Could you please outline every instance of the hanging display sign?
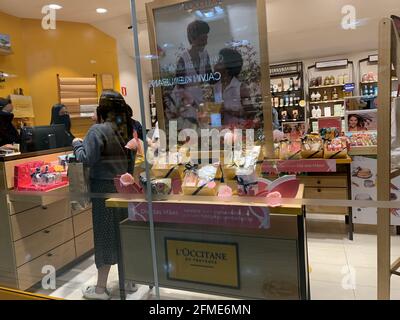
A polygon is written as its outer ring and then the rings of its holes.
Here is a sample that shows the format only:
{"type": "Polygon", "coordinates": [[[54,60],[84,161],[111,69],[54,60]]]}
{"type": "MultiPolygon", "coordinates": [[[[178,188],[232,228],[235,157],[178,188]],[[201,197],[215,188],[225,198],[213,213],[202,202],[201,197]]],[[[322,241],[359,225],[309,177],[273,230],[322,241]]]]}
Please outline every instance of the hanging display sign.
{"type": "Polygon", "coordinates": [[[349,62],[348,59],[342,59],[338,60],[335,60],[319,62],[316,63],[316,68],[320,69],[327,68],[339,67],[343,67],[347,66],[349,62]]]}
{"type": "Polygon", "coordinates": [[[274,65],[270,66],[270,75],[273,76],[284,76],[290,74],[299,73],[301,72],[302,64],[300,63],[287,63],[289,64],[284,64],[274,65]]]}
{"type": "Polygon", "coordinates": [[[218,243],[199,241],[194,241],[171,239],[165,239],[166,256],[167,276],[169,280],[176,280],[220,286],[238,289],[240,288],[239,257],[238,248],[238,244],[222,243],[218,243]]]}

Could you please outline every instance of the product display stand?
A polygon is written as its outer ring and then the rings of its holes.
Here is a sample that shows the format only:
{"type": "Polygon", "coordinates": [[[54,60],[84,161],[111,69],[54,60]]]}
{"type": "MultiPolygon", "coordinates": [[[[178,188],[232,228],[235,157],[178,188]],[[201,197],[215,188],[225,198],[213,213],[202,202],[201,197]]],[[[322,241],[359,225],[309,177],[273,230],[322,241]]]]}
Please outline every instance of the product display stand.
{"type": "MultiPolygon", "coordinates": [[[[325,159],[280,160],[275,159],[271,160],[265,160],[262,172],[269,179],[276,179],[275,174],[280,174],[274,170],[278,170],[283,172],[295,170],[303,174],[297,177],[305,187],[304,198],[308,200],[316,199],[349,200],[352,198],[351,187],[351,165],[352,159],[349,157],[345,159],[335,159],[336,165],[336,172],[329,171],[324,165],[325,159]],[[272,170],[267,168],[278,168],[272,170]]],[[[352,242],[354,233],[353,214],[352,207],[341,207],[318,205],[306,205],[306,210],[307,214],[328,214],[341,215],[345,217],[345,222],[348,226],[348,237],[352,242]]]]}
{"type": "Polygon", "coordinates": [[[272,104],[278,113],[280,125],[287,123],[304,123],[306,115],[305,109],[303,104],[304,100],[304,88],[303,65],[302,61],[284,64],[272,65],[270,67],[271,86],[272,100],[272,104]]]}
{"type": "MultiPolygon", "coordinates": [[[[400,70],[400,41],[398,32],[396,29],[395,21],[399,22],[399,18],[393,17],[393,19],[385,18],[380,22],[379,33],[379,81],[378,85],[379,89],[378,104],[380,109],[378,119],[378,188],[378,201],[382,201],[389,202],[391,191],[391,179],[396,172],[391,172],[391,116],[392,94],[392,65],[398,78],[400,70]]],[[[382,300],[386,300],[390,299],[390,286],[392,274],[397,274],[400,264],[399,259],[391,266],[391,245],[390,230],[391,214],[389,208],[378,208],[378,229],[377,234],[378,238],[377,247],[378,255],[377,259],[378,267],[378,299],[382,300]]]]}
{"type": "Polygon", "coordinates": [[[352,84],[354,79],[354,69],[353,62],[346,59],[334,61],[318,62],[314,65],[308,68],[308,105],[309,132],[319,132],[318,121],[320,118],[339,117],[344,119],[343,108],[345,101],[345,97],[352,96],[354,91],[347,91],[347,85],[352,84]]]}
{"type": "MultiPolygon", "coordinates": [[[[190,222],[200,209],[199,219],[210,211],[212,218],[221,214],[249,216],[245,213],[265,211],[266,207],[264,198],[239,197],[235,196],[225,201],[216,197],[198,196],[169,196],[164,200],[153,200],[154,210],[156,246],[160,286],[169,288],[248,299],[310,299],[305,215],[304,206],[301,205],[305,186],[300,185],[296,197],[279,207],[269,209],[270,227],[262,228],[263,222],[259,227],[253,228],[230,224],[234,219],[215,221],[214,225],[204,225],[190,222]],[[218,272],[218,264],[209,271],[209,276],[202,279],[197,266],[189,265],[185,268],[174,259],[179,259],[169,247],[175,240],[182,243],[181,249],[194,243],[204,250],[223,245],[237,247],[236,259],[232,260],[220,270],[220,275],[215,277],[218,272]],[[255,270],[268,270],[268,272],[249,274],[243,271],[248,268],[255,270]],[[178,264],[179,270],[167,267],[171,261],[178,264]],[[174,211],[170,221],[164,217],[174,211]],[[176,214],[180,217],[180,222],[175,222],[176,214]]],[[[121,223],[121,242],[123,261],[123,266],[118,277],[146,285],[154,285],[150,245],[148,241],[150,231],[149,224],[146,220],[146,201],[143,196],[137,195],[129,199],[109,199],[106,203],[107,207],[120,208],[130,207],[130,219],[121,223]],[[132,205],[138,212],[138,216],[132,220],[132,205]]],[[[256,222],[257,226],[261,221],[257,217],[256,222]]]]}

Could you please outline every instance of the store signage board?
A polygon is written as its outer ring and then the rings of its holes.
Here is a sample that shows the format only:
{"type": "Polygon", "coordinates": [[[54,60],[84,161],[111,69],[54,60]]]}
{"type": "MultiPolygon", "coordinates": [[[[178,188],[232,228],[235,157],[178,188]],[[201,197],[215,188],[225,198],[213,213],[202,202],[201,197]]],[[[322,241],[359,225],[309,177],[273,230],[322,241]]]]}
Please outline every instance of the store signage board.
{"type": "Polygon", "coordinates": [[[14,111],[13,111],[15,118],[35,118],[33,108],[32,97],[28,96],[16,95],[11,95],[10,97],[13,105],[14,107],[14,111]]]}
{"type": "Polygon", "coordinates": [[[344,91],[347,92],[353,92],[355,88],[355,83],[348,83],[344,85],[344,91]]]}
{"type": "Polygon", "coordinates": [[[270,66],[270,75],[273,76],[284,76],[289,74],[300,73],[301,71],[301,63],[290,63],[288,64],[284,64],[274,65],[270,66]]]}
{"type": "Polygon", "coordinates": [[[349,64],[348,59],[340,59],[342,60],[337,60],[318,62],[316,63],[316,67],[317,69],[330,68],[341,67],[345,67],[349,64]]]}
{"type": "Polygon", "coordinates": [[[165,244],[166,256],[167,276],[169,280],[174,280],[197,283],[240,289],[239,254],[238,249],[238,245],[234,243],[219,243],[199,241],[194,241],[165,238],[165,244]]]}
{"type": "Polygon", "coordinates": [[[277,174],[284,172],[295,173],[303,173],[320,172],[318,173],[327,172],[336,172],[336,160],[332,159],[305,159],[303,160],[283,160],[269,161],[265,161],[262,166],[262,173],[277,174]]]}
{"type": "MultiPolygon", "coordinates": [[[[169,223],[203,225],[220,226],[237,228],[258,229],[270,229],[270,211],[268,207],[237,206],[226,204],[227,205],[204,204],[172,203],[153,202],[153,218],[155,222],[162,223],[169,223]]],[[[129,219],[132,221],[145,222],[149,222],[148,210],[148,206],[146,202],[129,203],[129,219]]]]}
{"type": "Polygon", "coordinates": [[[378,55],[369,55],[368,60],[370,63],[374,62],[378,62],[378,58],[379,59],[378,55]]]}

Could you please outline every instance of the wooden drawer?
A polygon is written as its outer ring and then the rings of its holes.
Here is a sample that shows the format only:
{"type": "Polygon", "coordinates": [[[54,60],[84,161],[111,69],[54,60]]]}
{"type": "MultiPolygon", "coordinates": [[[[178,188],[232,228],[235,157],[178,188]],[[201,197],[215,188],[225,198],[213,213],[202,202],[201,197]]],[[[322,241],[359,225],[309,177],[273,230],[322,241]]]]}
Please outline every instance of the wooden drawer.
{"type": "MultiPolygon", "coordinates": [[[[322,201],[325,199],[331,200],[329,199],[337,200],[335,199],[341,200],[339,199],[347,200],[348,198],[347,189],[341,188],[305,188],[305,193],[304,195],[305,199],[321,199],[322,201]]],[[[326,206],[306,206],[307,213],[318,213],[339,214],[348,214],[348,208],[344,207],[326,206]]]]}
{"type": "Polygon", "coordinates": [[[338,199],[343,200],[341,199],[347,200],[348,196],[347,189],[341,188],[305,188],[304,198],[309,199],[334,199],[334,200],[338,199]]]}
{"type": "Polygon", "coordinates": [[[46,206],[58,201],[69,198],[69,186],[62,186],[64,187],[57,188],[50,191],[38,193],[34,192],[13,192],[9,195],[10,201],[17,202],[22,202],[39,206],[46,206]]]}
{"type": "Polygon", "coordinates": [[[31,209],[39,207],[38,205],[30,203],[20,202],[11,202],[11,201],[8,203],[9,207],[9,214],[12,215],[20,213],[31,209]]]}
{"type": "Polygon", "coordinates": [[[92,212],[93,211],[89,210],[75,216],[73,216],[73,218],[74,232],[75,236],[81,235],[83,233],[93,228],[92,216],[92,212]]]}
{"type": "Polygon", "coordinates": [[[15,242],[15,254],[17,267],[18,267],[32,260],[62,244],[74,238],[73,232],[72,219],[70,218],[46,229],[38,232],[30,236],[15,242]]]}
{"type": "Polygon", "coordinates": [[[88,252],[94,248],[94,241],[93,230],[90,230],[75,238],[76,250],[77,257],[79,257],[88,252]]]}
{"type": "Polygon", "coordinates": [[[73,210],[71,206],[71,212],[73,216],[76,215],[78,215],[92,209],[91,205],[86,208],[82,210],[73,210]]]}
{"type": "Polygon", "coordinates": [[[13,234],[13,240],[15,241],[20,239],[31,235],[50,226],[54,225],[70,217],[69,205],[69,201],[63,200],[52,204],[46,207],[39,206],[29,210],[22,213],[17,214],[10,217],[11,221],[12,228],[13,234]]]}
{"type": "Polygon", "coordinates": [[[74,260],[76,258],[74,241],[72,240],[48,252],[34,260],[28,263],[17,269],[18,278],[19,284],[19,289],[25,290],[31,287],[35,284],[41,281],[44,275],[46,275],[42,273],[42,268],[45,266],[53,266],[57,270],[58,270],[74,260]]]}
{"type": "Polygon", "coordinates": [[[333,175],[331,176],[303,176],[299,177],[300,181],[304,184],[306,188],[309,187],[336,188],[347,188],[347,176],[342,176],[338,175],[338,176],[333,175]]]}

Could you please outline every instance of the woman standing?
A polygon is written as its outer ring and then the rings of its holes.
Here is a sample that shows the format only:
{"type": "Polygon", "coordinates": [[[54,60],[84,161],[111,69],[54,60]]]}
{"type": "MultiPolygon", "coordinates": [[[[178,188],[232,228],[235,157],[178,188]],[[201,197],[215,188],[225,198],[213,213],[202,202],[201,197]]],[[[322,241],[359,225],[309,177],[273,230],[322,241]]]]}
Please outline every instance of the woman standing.
{"type": "MultiPolygon", "coordinates": [[[[91,127],[84,141],[76,138],[73,143],[74,152],[78,161],[82,162],[90,168],[90,185],[92,194],[103,194],[116,193],[113,180],[117,176],[126,173],[129,167],[132,167],[130,151],[124,147],[132,137],[132,130],[128,107],[119,93],[112,91],[107,91],[102,94],[97,112],[98,123],[91,127]]],[[[109,272],[112,265],[119,263],[119,247],[120,243],[119,224],[127,215],[126,210],[106,208],[104,196],[97,197],[93,196],[92,201],[95,261],[98,272],[97,284],[83,288],[83,294],[86,299],[107,300],[111,297],[106,288],[109,272]]],[[[131,291],[138,290],[134,286],[131,291]]]]}

